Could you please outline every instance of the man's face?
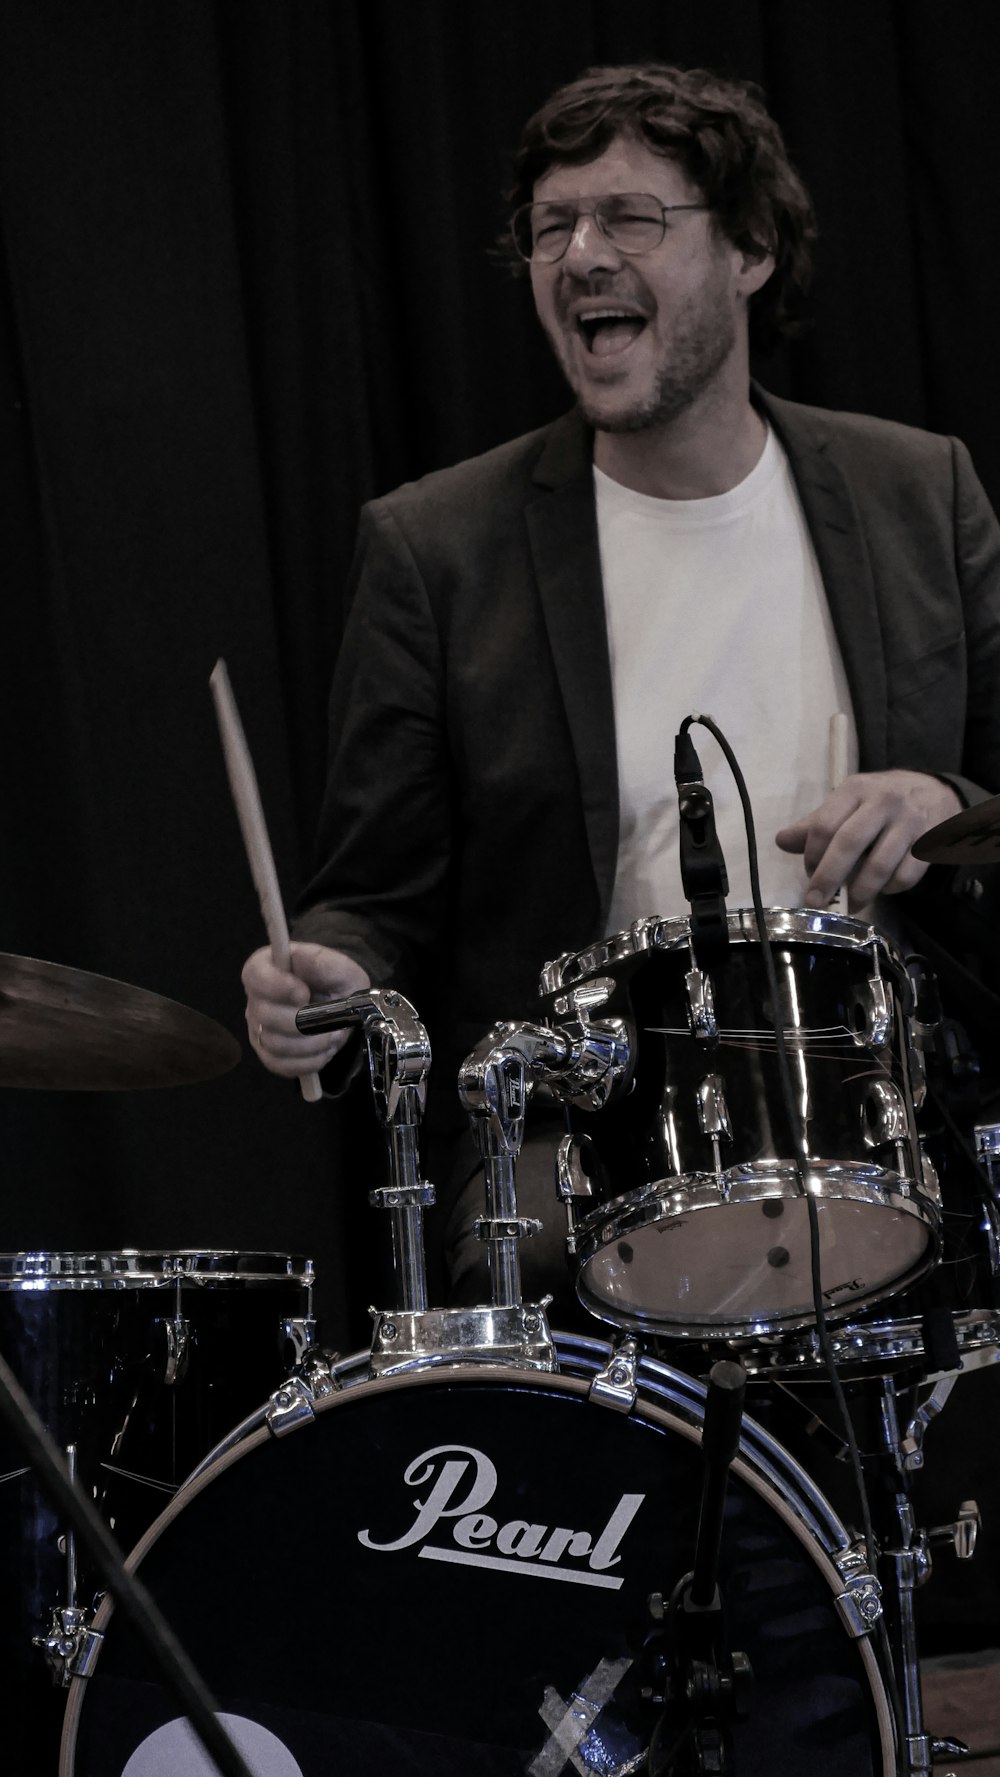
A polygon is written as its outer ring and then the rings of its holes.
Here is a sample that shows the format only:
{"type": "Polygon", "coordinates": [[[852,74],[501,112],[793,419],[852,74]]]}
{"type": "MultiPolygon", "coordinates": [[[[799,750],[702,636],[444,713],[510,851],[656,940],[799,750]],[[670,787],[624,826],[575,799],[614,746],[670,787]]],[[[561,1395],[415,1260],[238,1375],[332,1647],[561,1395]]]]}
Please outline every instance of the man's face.
{"type": "MultiPolygon", "coordinates": [[[[708,212],[684,211],[667,216],[663,241],[650,252],[634,256],[622,253],[603,236],[592,215],[580,215],[566,254],[556,264],[531,263],[532,290],[539,318],[586,419],[594,428],[611,432],[638,432],[667,423],[688,408],[723,377],[739,348],[745,353],[747,295],[770,275],[771,260],[759,261],[749,276],[744,254],[718,233],[708,212]]],[[[533,201],[593,200],[613,194],[648,194],[669,205],[704,201],[678,164],[623,135],[592,163],[551,167],[535,184],[533,201]]]]}

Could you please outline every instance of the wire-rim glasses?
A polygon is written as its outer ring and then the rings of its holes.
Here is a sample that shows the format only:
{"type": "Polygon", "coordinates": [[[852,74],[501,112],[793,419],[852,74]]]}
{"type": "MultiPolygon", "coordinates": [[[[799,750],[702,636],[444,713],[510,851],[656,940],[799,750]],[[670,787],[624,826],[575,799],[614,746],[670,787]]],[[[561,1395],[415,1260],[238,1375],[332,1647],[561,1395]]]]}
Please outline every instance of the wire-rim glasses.
{"type": "Polygon", "coordinates": [[[520,207],[511,218],[511,233],[517,253],[526,261],[545,264],[557,263],[568,249],[581,216],[592,216],[602,236],[618,251],[627,255],[640,255],[654,250],[664,239],[668,214],[680,211],[707,211],[712,207],[705,203],[664,204],[652,194],[611,194],[588,203],[578,200],[553,200],[529,203],[520,207]]]}

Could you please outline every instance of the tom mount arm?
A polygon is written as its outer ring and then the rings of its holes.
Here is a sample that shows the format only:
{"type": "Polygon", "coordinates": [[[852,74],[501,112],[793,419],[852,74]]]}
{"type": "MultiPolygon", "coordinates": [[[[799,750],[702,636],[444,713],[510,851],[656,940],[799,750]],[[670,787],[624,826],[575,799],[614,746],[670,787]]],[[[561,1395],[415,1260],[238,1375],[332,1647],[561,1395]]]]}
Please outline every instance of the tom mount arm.
{"type": "Polygon", "coordinates": [[[403,1311],[424,1311],[428,1305],[422,1222],[423,1209],[434,1203],[434,1187],[420,1178],[419,1133],[425,1105],[431,1052],[428,1034],[411,1004],[395,990],[368,988],[342,998],[315,1002],[296,1013],[296,1026],[303,1035],[359,1026],[365,1035],[375,1107],[388,1143],[390,1184],[368,1193],[373,1206],[391,1211],[394,1263],[403,1311]]]}

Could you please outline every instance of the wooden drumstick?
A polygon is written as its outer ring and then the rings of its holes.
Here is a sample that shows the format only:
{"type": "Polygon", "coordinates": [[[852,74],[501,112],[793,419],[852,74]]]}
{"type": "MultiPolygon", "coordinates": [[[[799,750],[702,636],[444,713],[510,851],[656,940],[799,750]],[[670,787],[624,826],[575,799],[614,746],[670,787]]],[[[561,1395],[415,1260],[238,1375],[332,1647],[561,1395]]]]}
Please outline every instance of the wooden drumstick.
{"type": "MultiPolygon", "coordinates": [[[[829,733],[829,789],[836,790],[847,775],[848,719],[844,712],[837,712],[830,718],[829,733]]],[[[829,903],[829,912],[848,915],[848,893],[846,884],[842,884],[829,903]]]]}
{"type": "MultiPolygon", "coordinates": [[[[273,958],[278,968],[292,973],[289,933],[254,768],[224,660],[218,659],[209,681],[214,702],[230,787],[273,958]]],[[[320,1100],[323,1094],[319,1075],[313,1072],[300,1077],[301,1096],[310,1103],[320,1100]]]]}

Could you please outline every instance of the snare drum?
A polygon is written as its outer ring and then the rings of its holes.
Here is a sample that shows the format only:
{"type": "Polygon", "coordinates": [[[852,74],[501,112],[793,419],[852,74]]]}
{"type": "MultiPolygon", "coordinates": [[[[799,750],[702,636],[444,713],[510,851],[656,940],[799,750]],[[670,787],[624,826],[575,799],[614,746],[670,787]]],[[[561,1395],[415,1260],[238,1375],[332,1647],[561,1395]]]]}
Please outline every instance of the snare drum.
{"type": "Polygon", "coordinates": [[[634,1073],[627,1091],[601,1112],[576,1114],[577,1147],[564,1156],[564,1189],[582,1194],[570,1243],[579,1297],[590,1311],[611,1323],[680,1338],[751,1338],[814,1324],[808,1213],[795,1170],[795,1145],[781,1089],[773,1023],[780,1015],[808,1156],[808,1186],[819,1211],[822,1289],[831,1320],[844,1318],[910,1285],[936,1262],[939,1243],[939,1195],[918,1143],[910,1079],[907,1016],[909,982],[902,959],[876,930],[851,919],[805,911],[769,911],[765,923],[776,970],[780,1007],[773,1006],[752,910],[729,913],[729,947],[709,973],[695,967],[688,920],[639,920],[626,932],[548,966],[541,985],[556,1019],[579,987],[606,989],[599,1015],[625,1019],[634,1053],[634,1073]]]}
{"type": "MultiPolygon", "coordinates": [[[[630,1414],[603,1405],[593,1385],[611,1350],[597,1341],[557,1338],[558,1374],[463,1364],[366,1380],[367,1356],[341,1363],[311,1417],[276,1439],[265,1415],[199,1469],[130,1558],[198,1667],[256,1769],[315,1777],[394,1771],[421,1777],[552,1777],[569,1769],[639,1771],[659,1712],[642,1697],[649,1592],[667,1592],[692,1565],[700,1497],[703,1388],[653,1359],[639,1362],[637,1399],[630,1414]]],[[[748,1418],[730,1480],[720,1565],[730,1650],[748,1654],[756,1685],[751,1717],[733,1728],[734,1769],[785,1777],[889,1777],[896,1770],[887,1694],[858,1609],[868,1590],[849,1562],[845,1528],[791,1457],[748,1418]]],[[[104,1636],[91,1676],[71,1686],[63,1737],[61,1777],[151,1777],[154,1771],[196,1769],[187,1729],[124,1618],[105,1601],[94,1623],[104,1636]]]]}
{"type": "MultiPolygon", "coordinates": [[[[100,1253],[24,1253],[0,1255],[0,1348],[62,1452],[73,1449],[76,1472],[126,1549],[132,1546],[190,1470],[234,1422],[252,1412],[282,1378],[311,1334],[312,1262],[274,1253],[120,1251],[100,1253]]],[[[3,1656],[32,1667],[42,1659],[31,1646],[32,1637],[46,1634],[54,1607],[71,1602],[63,1523],[28,1469],[11,1433],[0,1431],[0,1539],[5,1571],[20,1575],[19,1596],[8,1595],[0,1637],[3,1656]]],[[[82,1571],[76,1603],[89,1605],[95,1580],[82,1571]]]]}

